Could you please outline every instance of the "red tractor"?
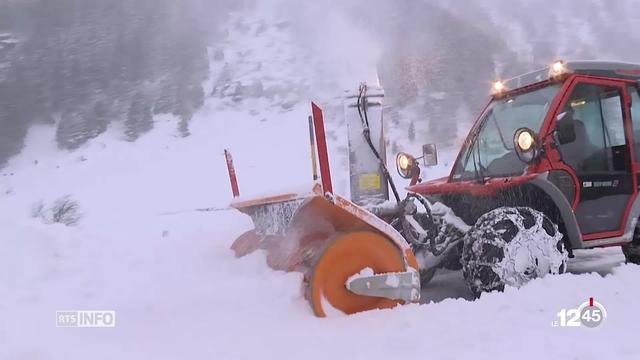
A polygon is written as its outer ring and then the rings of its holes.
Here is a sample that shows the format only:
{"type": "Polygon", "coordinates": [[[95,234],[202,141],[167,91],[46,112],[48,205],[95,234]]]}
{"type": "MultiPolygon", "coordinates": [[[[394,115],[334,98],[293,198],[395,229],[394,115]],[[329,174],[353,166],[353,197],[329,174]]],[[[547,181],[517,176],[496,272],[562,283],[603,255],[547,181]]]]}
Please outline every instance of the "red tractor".
{"type": "MultiPolygon", "coordinates": [[[[321,183],[306,194],[293,193],[247,201],[235,200],[232,206],[253,217],[256,229],[244,234],[232,245],[238,257],[259,248],[267,250],[269,263],[275,268],[305,273],[304,289],[316,315],[323,316],[334,310],[349,313],[419,300],[420,285],[428,281],[438,268],[462,269],[468,286],[476,295],[510,286],[521,286],[533,278],[563,273],[574,249],[621,246],[628,262],[640,263],[640,202],[638,195],[640,166],[640,65],[609,62],[577,61],[556,61],[547,68],[494,84],[492,97],[468,135],[448,177],[420,184],[418,159],[404,153],[397,155],[396,164],[401,176],[411,180],[407,197],[401,200],[386,167],[381,110],[382,91],[363,87],[345,103],[345,115],[349,131],[351,170],[351,201],[334,194],[331,185],[321,111],[315,106],[313,120],[322,176],[321,183]],[[396,202],[386,201],[390,188],[396,202]]],[[[425,145],[423,157],[427,166],[438,162],[434,145],[425,145]]]]}

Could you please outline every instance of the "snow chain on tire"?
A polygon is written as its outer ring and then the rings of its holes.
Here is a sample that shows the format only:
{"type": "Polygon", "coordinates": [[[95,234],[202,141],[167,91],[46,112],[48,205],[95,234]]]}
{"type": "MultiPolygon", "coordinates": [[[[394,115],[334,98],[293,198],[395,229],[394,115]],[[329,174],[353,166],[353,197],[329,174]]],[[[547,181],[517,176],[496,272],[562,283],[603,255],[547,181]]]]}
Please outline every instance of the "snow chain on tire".
{"type": "Polygon", "coordinates": [[[506,285],[520,287],[533,278],[542,277],[548,274],[559,274],[565,271],[568,256],[557,225],[542,213],[533,209],[524,207],[503,207],[491,211],[480,217],[476,223],[465,236],[462,256],[463,272],[466,282],[474,294],[478,296],[483,292],[502,291],[506,285]]]}

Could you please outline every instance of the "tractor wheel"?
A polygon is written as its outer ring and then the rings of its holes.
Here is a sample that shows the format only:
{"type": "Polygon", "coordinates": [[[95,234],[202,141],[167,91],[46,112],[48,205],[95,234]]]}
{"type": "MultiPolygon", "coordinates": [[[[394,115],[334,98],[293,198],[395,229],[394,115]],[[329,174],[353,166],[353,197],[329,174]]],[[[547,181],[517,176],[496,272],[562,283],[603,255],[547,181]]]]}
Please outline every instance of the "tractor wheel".
{"type": "Polygon", "coordinates": [[[626,263],[640,264],[640,223],[636,228],[633,238],[632,242],[629,243],[622,246],[622,250],[625,257],[626,263]]]}
{"type": "Polygon", "coordinates": [[[476,297],[480,296],[481,292],[502,291],[506,285],[520,287],[533,278],[542,277],[548,274],[563,274],[566,268],[567,254],[557,225],[541,212],[526,207],[502,207],[489,212],[480,217],[476,223],[465,236],[464,241],[462,261],[465,280],[476,297]]]}
{"type": "Polygon", "coordinates": [[[376,233],[365,231],[358,232],[338,233],[328,243],[306,275],[308,282],[307,296],[316,316],[323,317],[335,314],[351,314],[368,310],[394,307],[402,302],[383,298],[358,295],[349,291],[346,287],[347,279],[367,268],[372,269],[375,274],[406,271],[403,253],[393,242],[376,233]]]}

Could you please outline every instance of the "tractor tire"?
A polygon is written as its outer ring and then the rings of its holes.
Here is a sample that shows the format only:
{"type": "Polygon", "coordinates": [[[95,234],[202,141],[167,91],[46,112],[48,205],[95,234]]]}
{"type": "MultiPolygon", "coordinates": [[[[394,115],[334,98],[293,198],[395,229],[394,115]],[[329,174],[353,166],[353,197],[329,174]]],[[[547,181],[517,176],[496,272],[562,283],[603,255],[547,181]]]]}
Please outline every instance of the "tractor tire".
{"type": "Polygon", "coordinates": [[[465,236],[462,255],[463,273],[467,284],[477,298],[482,292],[503,291],[505,286],[520,287],[532,279],[551,274],[560,274],[565,272],[568,255],[564,247],[563,237],[556,224],[541,212],[525,207],[503,207],[491,211],[481,216],[465,236]]]}

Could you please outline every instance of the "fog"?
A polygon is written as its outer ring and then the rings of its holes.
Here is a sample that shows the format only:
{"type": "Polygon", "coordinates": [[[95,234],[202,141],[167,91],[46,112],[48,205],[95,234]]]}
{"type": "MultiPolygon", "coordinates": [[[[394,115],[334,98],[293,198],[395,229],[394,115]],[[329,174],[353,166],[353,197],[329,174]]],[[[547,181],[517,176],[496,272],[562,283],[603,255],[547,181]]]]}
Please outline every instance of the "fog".
{"type": "Polygon", "coordinates": [[[640,62],[637,49],[640,44],[640,13],[634,0],[614,1],[600,0],[538,1],[458,0],[406,1],[360,0],[304,2],[289,0],[215,0],[159,0],[33,0],[11,1],[0,2],[0,165],[20,150],[25,135],[32,124],[45,123],[57,126],[57,143],[64,149],[75,149],[115,124],[122,128],[123,138],[132,141],[153,128],[153,114],[175,114],[177,132],[184,137],[190,136],[190,119],[209,96],[218,96],[214,90],[203,85],[211,83],[214,88],[233,80],[228,77],[210,78],[208,49],[219,49],[228,41],[229,29],[241,25],[228,23],[231,13],[241,18],[243,13],[269,11],[279,14],[290,29],[299,56],[291,60],[293,66],[304,66],[312,60],[314,73],[305,91],[338,94],[358,81],[379,82],[386,88],[391,125],[402,128],[414,121],[417,132],[427,141],[438,139],[445,145],[455,144],[460,124],[465,129],[486,100],[491,81],[544,66],[556,58],[591,59],[609,59],[640,62]]]}

